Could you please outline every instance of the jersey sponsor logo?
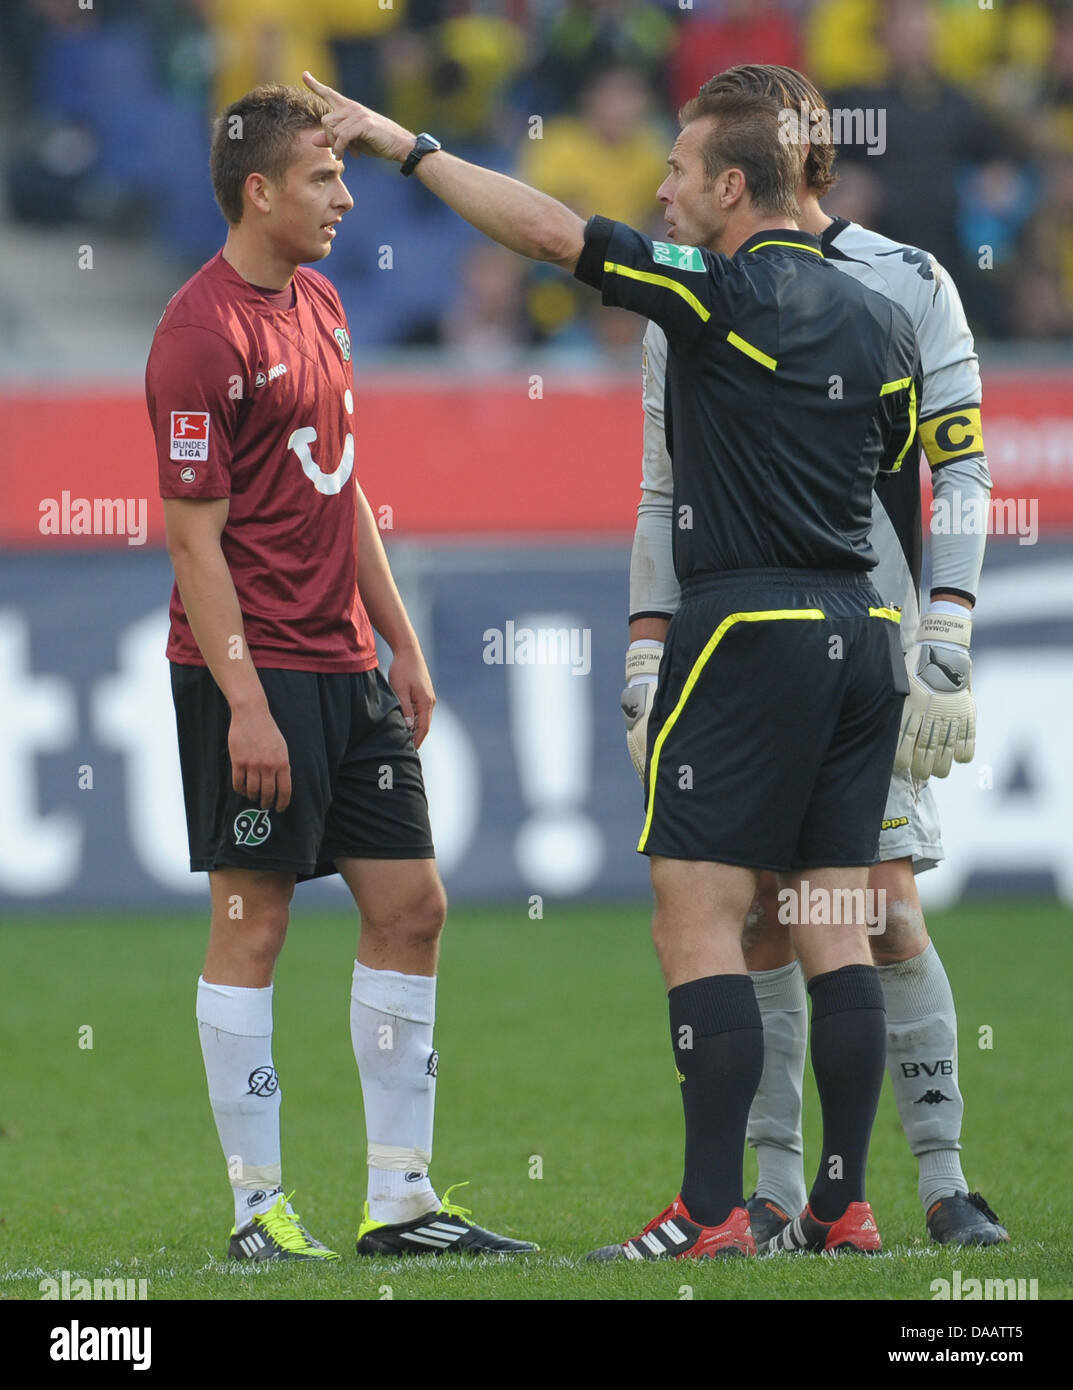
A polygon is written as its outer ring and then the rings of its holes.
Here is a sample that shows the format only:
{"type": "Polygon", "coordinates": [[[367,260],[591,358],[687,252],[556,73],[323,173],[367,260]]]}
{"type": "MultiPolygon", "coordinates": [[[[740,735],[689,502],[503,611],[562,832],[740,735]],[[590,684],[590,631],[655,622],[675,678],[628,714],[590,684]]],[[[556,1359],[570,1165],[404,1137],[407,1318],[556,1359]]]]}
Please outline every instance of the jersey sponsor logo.
{"type": "Polygon", "coordinates": [[[241,812],[236,818],[233,826],[236,845],[259,845],[269,838],[271,830],[270,813],[265,810],[248,810],[241,812]]]}
{"type": "Polygon", "coordinates": [[[194,411],[172,411],[170,415],[171,425],[170,459],[180,461],[207,461],[210,421],[210,412],[194,411]]]}
{"type": "Polygon", "coordinates": [[[945,463],[983,453],[982,426],[979,406],[968,406],[936,416],[922,422],[919,427],[920,438],[930,465],[933,469],[945,463]]]}
{"type": "Polygon", "coordinates": [[[344,361],[348,362],[351,358],[351,344],[348,332],[344,327],[340,326],[333,330],[334,336],[340,348],[344,361]]]}
{"type": "Polygon", "coordinates": [[[317,429],[311,425],[294,430],[288,440],[288,447],[298,455],[304,473],[322,495],[337,495],[350,478],[353,469],[354,451],[353,434],[347,433],[342,455],[335,471],[325,472],[312,456],[309,445],[317,440],[317,429]]]}
{"type": "Polygon", "coordinates": [[[278,1089],[278,1076],[274,1067],[268,1066],[260,1066],[252,1071],[248,1078],[248,1089],[247,1094],[263,1097],[271,1097],[278,1089]]]}
{"type": "Polygon", "coordinates": [[[653,240],[653,260],[657,263],[688,272],[705,273],[705,263],[700,250],[693,246],[672,244],[653,240]]]}

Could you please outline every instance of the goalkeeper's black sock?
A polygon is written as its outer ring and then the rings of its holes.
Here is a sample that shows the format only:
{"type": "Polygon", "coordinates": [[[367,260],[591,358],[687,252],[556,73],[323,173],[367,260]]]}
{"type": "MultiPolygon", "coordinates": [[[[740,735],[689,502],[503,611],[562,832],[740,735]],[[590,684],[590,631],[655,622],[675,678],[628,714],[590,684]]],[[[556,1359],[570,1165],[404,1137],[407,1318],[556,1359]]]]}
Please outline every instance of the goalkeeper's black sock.
{"type": "Polygon", "coordinates": [[[876,967],[858,963],[813,977],[807,986],[812,997],[811,1056],[823,1117],[823,1147],[819,1170],[809,1198],[810,1211],[821,1222],[834,1222],[842,1216],[850,1203],[865,1200],[865,1172],[869,1143],[884,1076],[886,1044],[886,1019],[882,989],[876,967]]]}
{"type": "Polygon", "coordinates": [[[742,1169],[748,1113],[763,1070],[763,1028],[751,980],[747,975],[718,975],[687,982],[668,991],[672,1045],[681,1082],[686,1134],[682,1198],[693,1221],[706,1226],[721,1226],[735,1207],[743,1206],[742,1169]]]}

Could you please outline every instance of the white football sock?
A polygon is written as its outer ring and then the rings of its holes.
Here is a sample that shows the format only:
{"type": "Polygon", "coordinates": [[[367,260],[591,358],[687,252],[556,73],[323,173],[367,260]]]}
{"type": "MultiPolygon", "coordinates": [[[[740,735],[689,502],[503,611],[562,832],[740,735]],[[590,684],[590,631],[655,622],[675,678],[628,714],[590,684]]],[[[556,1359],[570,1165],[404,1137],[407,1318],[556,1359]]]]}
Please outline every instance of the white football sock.
{"type": "Polygon", "coordinates": [[[807,1198],[803,1169],[802,1116],[802,1086],[807,1047],[808,1019],[806,987],[798,962],[764,972],[750,972],[762,1020],[764,1037],[764,1066],[760,1084],[750,1110],[746,1140],[756,1151],[758,1164],[757,1195],[768,1198],[793,1217],[803,1211],[807,1198]]]}
{"type": "Polygon", "coordinates": [[[355,961],[350,1012],[352,1044],[363,1091],[368,1150],[368,1201],[371,1220],[393,1224],[403,1223],[439,1209],[439,1200],[428,1177],[432,1147],[437,1058],[433,1043],[436,978],[368,968],[355,961]]]}
{"type": "Polygon", "coordinates": [[[918,1192],[926,1212],[939,1197],[970,1190],[960,1168],[959,1142],[964,1105],[958,1084],[957,1023],[954,1002],[947,975],[932,942],[923,952],[905,961],[878,967],[886,1008],[888,1034],[887,1063],[902,1124],[911,1149],[919,1161],[918,1192]]]}
{"type": "Polygon", "coordinates": [[[272,1058],[272,986],[258,989],[208,983],[199,977],[196,1010],[210,1100],[233,1191],[236,1230],[249,1223],[252,1216],[273,1206],[281,1186],[280,1115],[281,1094],[272,1058]]]}

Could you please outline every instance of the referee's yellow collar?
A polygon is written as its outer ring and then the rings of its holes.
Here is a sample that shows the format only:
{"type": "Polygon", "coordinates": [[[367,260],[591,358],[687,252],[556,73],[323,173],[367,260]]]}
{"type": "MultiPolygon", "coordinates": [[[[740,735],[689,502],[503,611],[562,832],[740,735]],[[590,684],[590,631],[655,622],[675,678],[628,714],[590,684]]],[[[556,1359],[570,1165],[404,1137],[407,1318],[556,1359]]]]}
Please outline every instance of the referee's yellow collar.
{"type": "Polygon", "coordinates": [[[810,251],[823,260],[820,239],[808,233],[787,228],[775,228],[756,233],[745,241],[738,249],[737,255],[758,251],[764,248],[779,249],[790,249],[810,251]]]}

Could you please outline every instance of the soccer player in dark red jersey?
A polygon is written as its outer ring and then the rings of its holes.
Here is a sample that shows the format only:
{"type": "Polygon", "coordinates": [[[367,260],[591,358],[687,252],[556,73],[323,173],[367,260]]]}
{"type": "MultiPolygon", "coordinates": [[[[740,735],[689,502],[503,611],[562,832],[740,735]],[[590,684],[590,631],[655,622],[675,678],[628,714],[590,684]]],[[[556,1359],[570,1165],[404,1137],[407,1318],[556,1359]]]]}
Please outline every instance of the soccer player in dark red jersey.
{"type": "Polygon", "coordinates": [[[428,730],[435,697],[421,649],[392,577],[372,512],[356,480],[350,340],[340,299],[329,280],[301,264],[325,258],[352,199],[342,180],[342,162],[314,140],[328,107],[318,96],[275,84],[257,88],[230,106],[215,122],[211,161],[214,193],[230,228],[224,247],[170,300],[154,336],[145,378],[175,583],[168,647],[193,871],[209,871],[212,908],[209,944],[197,995],[197,1018],[212,1107],[233,1191],[236,1215],[228,1255],[245,1260],[336,1258],[306,1231],[282,1190],[279,1124],[281,1093],[272,1050],[272,984],[296,882],[339,872],[362,918],[351,995],[351,1035],[364,1095],[370,1186],[356,1246],[359,1254],[515,1253],[536,1247],[484,1231],[433,1189],[429,1177],[438,1057],[433,1044],[437,952],[447,904],[436,868],[418,749],[428,730]],[[386,680],[377,666],[374,628],[394,654],[386,680]]]}

